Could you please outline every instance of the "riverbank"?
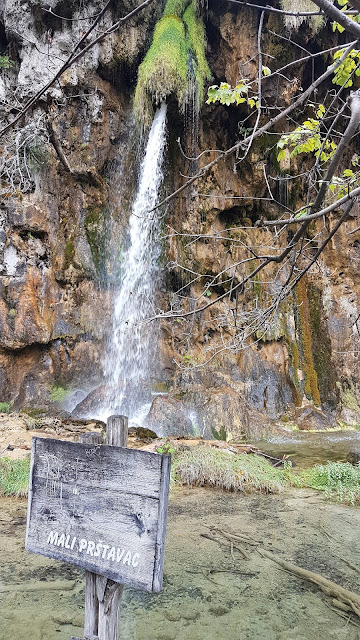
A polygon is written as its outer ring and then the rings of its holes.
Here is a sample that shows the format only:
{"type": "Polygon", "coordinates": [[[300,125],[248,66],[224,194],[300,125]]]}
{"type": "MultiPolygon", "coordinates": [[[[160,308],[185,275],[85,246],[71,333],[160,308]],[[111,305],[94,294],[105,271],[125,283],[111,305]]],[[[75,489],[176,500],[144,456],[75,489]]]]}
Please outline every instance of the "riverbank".
{"type": "MultiPolygon", "coordinates": [[[[166,542],[164,590],[158,595],[126,589],[121,617],[121,640],[217,640],[222,637],[232,640],[317,640],[341,639],[358,640],[358,628],[348,623],[331,609],[331,601],[313,585],[278,569],[272,561],[260,555],[262,549],[270,551],[280,557],[305,568],[319,573],[349,589],[360,592],[359,574],[347,565],[346,560],[360,568],[358,537],[360,522],[360,509],[326,502],[320,494],[308,489],[287,489],[281,494],[237,494],[198,488],[194,489],[176,488],[171,491],[166,542]],[[224,537],[215,531],[214,527],[228,533],[247,535],[254,544],[245,544],[248,559],[224,537]]],[[[28,640],[53,640],[55,633],[58,640],[68,640],[71,635],[80,637],[83,623],[83,576],[72,567],[24,551],[26,500],[0,498],[0,604],[1,608],[0,637],[16,640],[25,628],[28,640]]]]}

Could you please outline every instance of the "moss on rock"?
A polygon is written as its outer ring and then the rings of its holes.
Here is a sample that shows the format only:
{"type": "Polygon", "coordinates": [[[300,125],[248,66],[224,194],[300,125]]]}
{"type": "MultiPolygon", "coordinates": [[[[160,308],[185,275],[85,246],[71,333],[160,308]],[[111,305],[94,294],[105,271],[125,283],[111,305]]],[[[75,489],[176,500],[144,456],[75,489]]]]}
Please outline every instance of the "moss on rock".
{"type": "Polygon", "coordinates": [[[310,321],[309,303],[307,293],[305,277],[303,277],[297,285],[295,290],[297,305],[297,312],[301,339],[300,341],[302,361],[303,364],[305,377],[304,392],[307,397],[313,399],[315,405],[320,406],[321,404],[317,373],[314,366],[312,347],[312,341],[310,321]]]}
{"type": "Polygon", "coordinates": [[[164,100],[171,94],[175,96],[181,111],[193,99],[190,84],[194,80],[198,95],[198,104],[203,100],[205,79],[212,76],[206,60],[205,51],[205,32],[203,23],[201,18],[197,16],[193,2],[186,0],[168,0],[162,17],[155,26],[152,44],[139,68],[137,85],[134,100],[134,107],[136,118],[145,128],[150,125],[153,114],[153,103],[157,104],[164,100]]]}

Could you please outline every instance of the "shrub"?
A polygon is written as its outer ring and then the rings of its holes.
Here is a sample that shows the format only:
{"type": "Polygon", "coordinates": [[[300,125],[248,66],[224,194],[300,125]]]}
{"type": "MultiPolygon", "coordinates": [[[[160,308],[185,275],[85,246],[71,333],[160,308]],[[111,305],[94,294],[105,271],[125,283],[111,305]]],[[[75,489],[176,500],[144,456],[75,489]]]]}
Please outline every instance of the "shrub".
{"type": "Polygon", "coordinates": [[[11,409],[11,404],[7,402],[0,402],[0,413],[10,413],[11,409]]]}

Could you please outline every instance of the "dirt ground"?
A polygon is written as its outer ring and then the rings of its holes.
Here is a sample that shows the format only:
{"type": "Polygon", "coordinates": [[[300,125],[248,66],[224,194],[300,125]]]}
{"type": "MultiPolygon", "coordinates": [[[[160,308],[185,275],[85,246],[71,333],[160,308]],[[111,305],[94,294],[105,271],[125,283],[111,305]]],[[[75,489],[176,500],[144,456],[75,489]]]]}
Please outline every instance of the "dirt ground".
{"type": "MultiPolygon", "coordinates": [[[[360,640],[360,630],[331,610],[329,599],[320,592],[317,587],[276,567],[272,561],[259,555],[258,549],[266,549],[293,563],[317,572],[349,589],[360,592],[360,575],[346,564],[342,558],[360,567],[359,531],[360,509],[328,503],[322,496],[311,490],[290,490],[278,495],[251,495],[229,494],[213,489],[173,489],[170,498],[166,545],[164,587],[160,595],[125,589],[121,618],[120,640],[253,640],[360,640]],[[213,525],[227,532],[246,534],[260,543],[256,546],[246,545],[250,558],[246,561],[235,548],[231,554],[230,543],[217,534],[218,542],[207,538],[213,525]]],[[[25,637],[29,640],[70,640],[71,635],[81,637],[84,595],[82,574],[69,566],[24,551],[26,500],[0,499],[0,639],[12,640],[25,637]]]]}

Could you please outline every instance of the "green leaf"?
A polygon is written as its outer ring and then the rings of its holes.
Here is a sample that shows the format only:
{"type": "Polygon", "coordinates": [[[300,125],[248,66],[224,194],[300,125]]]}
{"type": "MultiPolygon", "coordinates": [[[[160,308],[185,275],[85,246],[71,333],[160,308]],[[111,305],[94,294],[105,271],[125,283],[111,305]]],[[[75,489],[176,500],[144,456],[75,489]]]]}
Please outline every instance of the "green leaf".
{"type": "Polygon", "coordinates": [[[262,74],[263,72],[264,76],[268,76],[271,75],[272,72],[271,72],[270,68],[266,66],[262,66],[262,74]]]}

